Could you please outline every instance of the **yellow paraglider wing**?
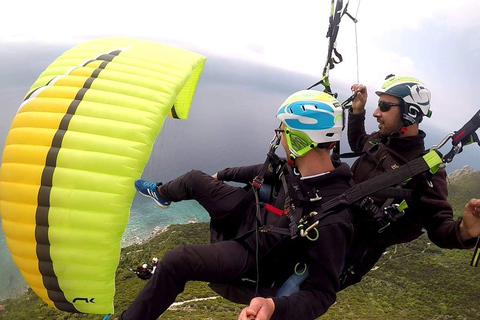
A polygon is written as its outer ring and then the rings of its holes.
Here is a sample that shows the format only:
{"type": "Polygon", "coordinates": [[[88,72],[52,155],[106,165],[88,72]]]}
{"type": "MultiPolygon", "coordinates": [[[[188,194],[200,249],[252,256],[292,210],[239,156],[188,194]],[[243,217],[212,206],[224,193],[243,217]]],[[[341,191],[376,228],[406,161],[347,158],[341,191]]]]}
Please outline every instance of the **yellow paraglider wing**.
{"type": "Polygon", "coordinates": [[[125,38],[106,38],[83,43],[64,53],[45,70],[31,88],[12,123],[5,145],[0,172],[0,212],[8,247],[24,278],[34,291],[48,304],[62,311],[103,314],[112,313],[115,288],[114,277],[119,258],[121,238],[128,220],[129,212],[134,195],[133,181],[140,177],[165,118],[169,113],[176,118],[186,119],[205,60],[201,55],[152,42],[125,38]]]}

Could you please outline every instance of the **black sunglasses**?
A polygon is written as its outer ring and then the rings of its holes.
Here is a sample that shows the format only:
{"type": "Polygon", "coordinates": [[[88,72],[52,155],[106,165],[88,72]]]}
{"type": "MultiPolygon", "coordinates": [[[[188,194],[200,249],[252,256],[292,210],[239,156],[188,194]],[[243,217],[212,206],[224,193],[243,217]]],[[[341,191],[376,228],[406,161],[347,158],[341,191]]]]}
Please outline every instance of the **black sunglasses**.
{"type": "Polygon", "coordinates": [[[388,112],[392,106],[399,106],[401,105],[397,103],[393,103],[384,101],[379,101],[378,104],[378,108],[379,108],[381,112],[388,112]]]}

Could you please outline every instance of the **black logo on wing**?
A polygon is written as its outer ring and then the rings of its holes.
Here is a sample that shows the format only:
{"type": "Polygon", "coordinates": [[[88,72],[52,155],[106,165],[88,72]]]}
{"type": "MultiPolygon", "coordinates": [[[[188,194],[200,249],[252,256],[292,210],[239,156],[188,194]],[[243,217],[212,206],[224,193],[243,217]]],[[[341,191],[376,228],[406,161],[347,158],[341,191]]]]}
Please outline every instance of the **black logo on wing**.
{"type": "Polygon", "coordinates": [[[74,298],[73,300],[73,304],[74,303],[78,301],[84,301],[86,303],[95,303],[94,300],[96,298],[87,299],[89,298],[74,298]]]}

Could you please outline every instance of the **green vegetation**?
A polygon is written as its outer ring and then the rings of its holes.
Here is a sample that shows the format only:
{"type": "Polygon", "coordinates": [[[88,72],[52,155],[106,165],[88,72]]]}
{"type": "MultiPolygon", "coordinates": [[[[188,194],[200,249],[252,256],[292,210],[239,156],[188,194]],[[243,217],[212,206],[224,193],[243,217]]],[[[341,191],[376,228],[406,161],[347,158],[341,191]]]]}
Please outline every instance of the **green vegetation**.
{"type": "Polygon", "coordinates": [[[449,200],[452,206],[457,213],[462,213],[465,205],[470,199],[479,197],[480,183],[480,172],[478,171],[471,174],[463,176],[457,182],[457,180],[452,183],[449,183],[448,187],[449,193],[449,200]]]}
{"type": "MultiPolygon", "coordinates": [[[[339,293],[337,301],[322,318],[331,320],[346,319],[476,319],[480,319],[480,288],[480,269],[469,267],[472,250],[443,250],[430,243],[425,235],[410,243],[390,248],[377,265],[362,282],[339,293]]],[[[145,283],[126,269],[136,266],[145,261],[150,261],[153,256],[161,257],[167,249],[183,244],[198,243],[208,243],[209,227],[207,223],[197,223],[184,225],[172,225],[164,232],[152,239],[140,245],[133,245],[122,250],[121,259],[117,273],[117,290],[115,300],[116,316],[128,306],[145,283]]],[[[177,298],[177,302],[188,301],[184,304],[172,307],[160,319],[209,319],[214,320],[235,319],[244,306],[232,303],[222,298],[190,302],[192,299],[218,296],[204,283],[194,282],[187,284],[186,291],[177,298]]],[[[5,306],[5,310],[0,312],[0,319],[16,320],[27,319],[101,319],[102,315],[79,315],[60,312],[46,305],[31,290],[22,297],[1,302],[5,306]]],[[[480,184],[479,175],[471,175],[449,186],[451,202],[457,215],[461,214],[466,201],[478,194],[480,184]]]]}

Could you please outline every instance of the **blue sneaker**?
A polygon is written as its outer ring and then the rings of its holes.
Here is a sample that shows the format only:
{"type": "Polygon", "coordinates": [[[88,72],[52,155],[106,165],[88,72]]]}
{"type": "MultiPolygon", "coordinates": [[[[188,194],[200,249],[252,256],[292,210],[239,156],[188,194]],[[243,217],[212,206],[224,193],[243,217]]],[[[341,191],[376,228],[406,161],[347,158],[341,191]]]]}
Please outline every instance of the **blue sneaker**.
{"type": "Polygon", "coordinates": [[[151,183],[145,180],[139,179],[137,179],[134,184],[137,191],[143,196],[153,199],[158,206],[164,209],[168,208],[172,202],[165,199],[161,198],[157,190],[157,187],[161,185],[161,183],[151,183]]]}

